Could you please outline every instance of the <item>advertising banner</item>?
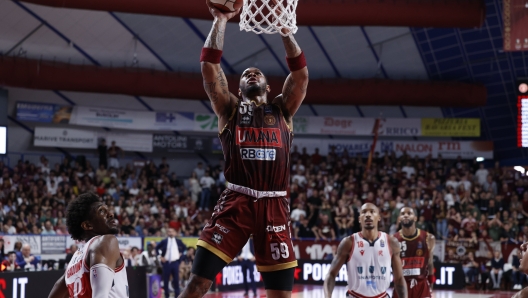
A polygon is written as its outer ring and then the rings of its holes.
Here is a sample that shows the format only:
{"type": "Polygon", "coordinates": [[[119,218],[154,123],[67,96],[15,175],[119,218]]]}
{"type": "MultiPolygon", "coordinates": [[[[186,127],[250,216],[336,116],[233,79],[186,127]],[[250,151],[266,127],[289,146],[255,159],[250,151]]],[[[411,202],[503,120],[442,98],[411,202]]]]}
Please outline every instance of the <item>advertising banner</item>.
{"type": "Polygon", "coordinates": [[[178,130],[189,131],[193,129],[194,119],[194,113],[190,112],[162,112],[140,111],[134,111],[111,108],[88,107],[78,106],[74,106],[70,122],[70,124],[82,125],[87,126],[105,127],[140,130],[178,130]]]}
{"type": "Polygon", "coordinates": [[[75,148],[84,149],[97,149],[97,133],[92,131],[75,129],[51,128],[47,127],[36,127],[34,133],[34,146],[49,147],[75,148]]]}
{"type": "Polygon", "coordinates": [[[54,104],[37,103],[23,102],[17,102],[16,109],[16,119],[20,121],[26,121],[48,123],[61,123],[65,124],[69,123],[70,117],[71,117],[72,107],[68,106],[62,106],[54,104]]]}
{"type": "Polygon", "coordinates": [[[41,235],[5,235],[0,237],[4,239],[5,252],[14,251],[14,244],[19,240],[23,245],[28,243],[31,247],[31,253],[35,255],[42,254],[41,245],[41,235]]]}
{"type": "Polygon", "coordinates": [[[119,245],[120,250],[124,250],[128,249],[129,250],[133,247],[138,247],[136,248],[141,249],[142,247],[142,238],[140,237],[117,237],[119,245]]]}
{"type": "Polygon", "coordinates": [[[341,241],[336,240],[334,241],[326,241],[304,240],[293,240],[292,242],[295,253],[296,259],[317,260],[322,260],[327,256],[332,254],[332,246],[337,247],[341,241]]]}
{"type": "Polygon", "coordinates": [[[476,118],[422,118],[421,121],[421,126],[422,136],[447,137],[480,137],[481,132],[481,128],[480,119],[476,118]]]}
{"type": "Polygon", "coordinates": [[[475,252],[479,250],[479,243],[475,243],[471,241],[460,240],[456,241],[452,240],[447,240],[445,246],[445,262],[458,262],[463,263],[467,260],[468,256],[469,251],[475,254],[475,252]]]}
{"type": "MultiPolygon", "coordinates": [[[[434,159],[440,155],[446,159],[455,159],[459,156],[465,159],[470,159],[478,157],[493,158],[493,142],[489,141],[389,141],[379,140],[376,145],[375,152],[379,152],[382,156],[386,152],[395,152],[396,156],[401,156],[405,152],[412,157],[418,156],[420,158],[424,158],[430,154],[434,159]]],[[[320,140],[310,139],[294,138],[293,145],[298,147],[298,151],[301,152],[302,148],[306,148],[309,154],[313,154],[318,147],[320,155],[327,155],[334,147],[334,152],[340,155],[346,150],[350,156],[355,156],[359,154],[366,158],[372,144],[372,140],[349,140],[327,139],[320,140]]]]}
{"type": "Polygon", "coordinates": [[[50,235],[52,236],[41,236],[42,252],[42,254],[61,254],[66,252],[66,237],[70,237],[68,236],[54,235],[56,236],[50,235]]]}
{"type": "Polygon", "coordinates": [[[219,133],[218,126],[218,118],[213,114],[195,114],[194,119],[194,131],[209,132],[219,133]]]}
{"type": "Polygon", "coordinates": [[[223,268],[221,272],[216,275],[214,283],[217,289],[221,291],[230,290],[243,289],[244,287],[243,282],[244,274],[248,275],[245,277],[248,278],[250,274],[253,274],[253,280],[256,281],[256,286],[259,287],[263,286],[263,282],[261,280],[261,276],[257,269],[255,264],[253,268],[252,273],[248,270],[245,272],[242,271],[242,267],[238,261],[234,261],[228,265],[223,268]]]}
{"type": "Polygon", "coordinates": [[[156,274],[149,274],[148,277],[149,282],[148,283],[148,298],[161,298],[162,294],[161,280],[161,276],[156,274]]]}
{"type": "Polygon", "coordinates": [[[169,153],[200,152],[206,152],[208,153],[212,151],[211,137],[201,137],[189,136],[162,134],[155,134],[153,137],[153,152],[161,154],[169,153]]]}
{"type": "Polygon", "coordinates": [[[37,127],[36,126],[34,136],[34,146],[51,147],[73,148],[84,149],[97,149],[98,138],[105,138],[108,144],[115,140],[117,146],[121,147],[124,151],[152,152],[152,134],[128,133],[98,132],[88,130],[65,128],[37,127]]]}

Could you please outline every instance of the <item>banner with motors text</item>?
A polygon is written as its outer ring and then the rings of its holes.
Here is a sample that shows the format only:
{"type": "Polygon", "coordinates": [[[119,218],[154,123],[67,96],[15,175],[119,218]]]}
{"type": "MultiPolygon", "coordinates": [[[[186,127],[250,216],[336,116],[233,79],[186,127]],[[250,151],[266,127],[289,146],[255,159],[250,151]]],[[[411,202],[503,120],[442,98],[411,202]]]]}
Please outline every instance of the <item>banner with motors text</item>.
{"type": "MultiPolygon", "coordinates": [[[[390,141],[380,140],[376,143],[375,152],[380,152],[380,156],[383,156],[385,152],[390,153],[394,151],[397,157],[401,156],[405,152],[412,157],[424,158],[430,155],[431,157],[436,158],[440,155],[444,158],[449,159],[455,159],[459,156],[464,159],[472,159],[478,157],[489,159],[493,158],[493,142],[489,141],[390,141]]],[[[367,157],[372,144],[372,140],[350,140],[328,139],[314,139],[294,138],[293,142],[293,146],[297,146],[298,152],[302,152],[302,148],[306,148],[308,154],[313,154],[316,148],[319,149],[319,154],[324,156],[333,151],[340,156],[346,150],[349,156],[354,156],[359,155],[367,157]]]]}
{"type": "Polygon", "coordinates": [[[212,152],[212,138],[208,136],[199,137],[197,136],[187,136],[170,134],[154,134],[153,139],[153,152],[161,154],[174,153],[190,153],[197,152],[208,153],[212,152]]]}
{"type": "Polygon", "coordinates": [[[153,138],[152,134],[129,133],[99,132],[87,130],[66,128],[40,127],[36,127],[34,135],[34,146],[47,147],[75,148],[82,149],[96,149],[98,145],[98,141],[102,138],[106,139],[107,145],[115,141],[117,146],[126,151],[149,152],[153,152],[153,138]]]}

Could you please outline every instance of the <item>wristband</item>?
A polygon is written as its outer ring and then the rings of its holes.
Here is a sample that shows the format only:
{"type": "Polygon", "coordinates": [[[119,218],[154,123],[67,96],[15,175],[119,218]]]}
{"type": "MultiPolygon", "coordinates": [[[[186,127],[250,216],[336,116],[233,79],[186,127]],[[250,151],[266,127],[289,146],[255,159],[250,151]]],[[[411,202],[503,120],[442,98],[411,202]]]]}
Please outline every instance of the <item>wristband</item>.
{"type": "Polygon", "coordinates": [[[428,280],[430,285],[434,285],[436,280],[435,274],[434,276],[436,269],[435,271],[434,269],[432,274],[428,276],[428,280]]]}
{"type": "Polygon", "coordinates": [[[301,69],[307,66],[306,61],[304,54],[304,52],[301,52],[301,54],[299,56],[291,58],[286,57],[287,62],[289,70],[293,72],[301,69]]]}
{"type": "Polygon", "coordinates": [[[215,64],[219,64],[221,61],[221,59],[223,51],[215,49],[203,47],[201,52],[200,61],[201,62],[209,62],[215,64]]]}

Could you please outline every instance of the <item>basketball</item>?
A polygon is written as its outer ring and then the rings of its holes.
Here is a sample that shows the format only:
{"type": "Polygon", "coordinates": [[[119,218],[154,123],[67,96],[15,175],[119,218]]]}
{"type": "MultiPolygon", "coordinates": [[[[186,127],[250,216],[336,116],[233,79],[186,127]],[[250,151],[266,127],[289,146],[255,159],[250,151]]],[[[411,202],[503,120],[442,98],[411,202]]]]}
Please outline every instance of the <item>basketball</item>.
{"type": "Polygon", "coordinates": [[[226,13],[233,12],[240,8],[243,4],[243,0],[209,0],[209,2],[219,10],[226,13]]]}

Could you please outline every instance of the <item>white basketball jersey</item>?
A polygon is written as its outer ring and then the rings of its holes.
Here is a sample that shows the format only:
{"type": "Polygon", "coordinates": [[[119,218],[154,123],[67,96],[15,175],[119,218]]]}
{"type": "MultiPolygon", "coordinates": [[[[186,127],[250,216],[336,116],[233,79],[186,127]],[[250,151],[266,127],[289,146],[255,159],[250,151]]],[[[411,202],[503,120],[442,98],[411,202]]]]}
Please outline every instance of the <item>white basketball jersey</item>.
{"type": "Polygon", "coordinates": [[[356,233],[351,236],[353,243],[350,258],[347,263],[348,277],[348,291],[352,296],[359,297],[386,297],[385,291],[390,287],[391,261],[391,253],[389,239],[387,234],[383,232],[379,232],[378,238],[372,243],[364,239],[361,233],[356,233]]]}
{"type": "MultiPolygon", "coordinates": [[[[98,236],[91,239],[81,248],[74,254],[66,269],[65,278],[69,293],[69,298],[92,298],[92,291],[90,281],[90,269],[85,262],[86,255],[89,248],[95,239],[99,238],[101,236],[98,236]]],[[[110,298],[125,298],[129,297],[129,290],[126,270],[124,262],[120,267],[114,269],[115,273],[112,287],[108,296],[110,298]]]]}

